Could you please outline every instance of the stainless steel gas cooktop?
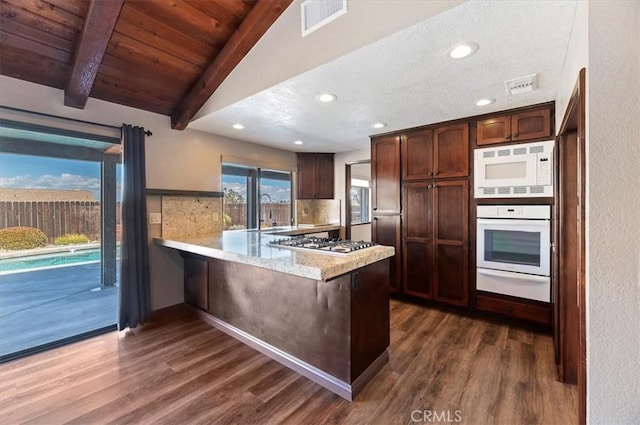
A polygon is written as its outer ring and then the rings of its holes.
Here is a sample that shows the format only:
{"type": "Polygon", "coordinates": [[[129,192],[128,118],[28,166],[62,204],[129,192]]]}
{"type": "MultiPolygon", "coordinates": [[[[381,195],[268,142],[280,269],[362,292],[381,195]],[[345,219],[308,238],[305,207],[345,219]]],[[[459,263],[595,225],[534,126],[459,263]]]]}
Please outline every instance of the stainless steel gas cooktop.
{"type": "Polygon", "coordinates": [[[360,250],[375,246],[376,244],[372,242],[362,241],[354,241],[331,238],[309,237],[300,236],[296,237],[278,239],[267,244],[274,247],[297,250],[314,250],[321,253],[340,255],[345,255],[360,250]]]}

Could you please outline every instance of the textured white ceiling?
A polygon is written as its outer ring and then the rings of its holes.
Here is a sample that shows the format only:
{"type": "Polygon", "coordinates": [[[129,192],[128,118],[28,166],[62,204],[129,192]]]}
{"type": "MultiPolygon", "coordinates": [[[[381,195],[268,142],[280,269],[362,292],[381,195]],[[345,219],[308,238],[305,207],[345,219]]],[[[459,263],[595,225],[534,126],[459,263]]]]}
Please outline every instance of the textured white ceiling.
{"type": "Polygon", "coordinates": [[[554,100],[564,62],[576,5],[574,1],[469,1],[417,24],[191,122],[190,128],[294,151],[340,152],[369,147],[369,135],[554,100]],[[530,93],[513,96],[507,95],[503,84],[505,80],[527,75],[538,73],[538,89],[530,93]],[[474,41],[480,46],[476,55],[460,60],[449,59],[447,52],[452,46],[463,41],[474,41]],[[335,93],[339,98],[335,102],[324,104],[315,100],[316,94],[325,92],[335,93]],[[480,108],[473,103],[481,97],[496,98],[495,104],[480,108]],[[370,127],[374,122],[385,122],[389,126],[378,131],[370,127]],[[232,129],[231,125],[238,122],[246,127],[241,131],[232,129]],[[298,146],[291,143],[297,139],[303,140],[305,145],[298,146]]]}

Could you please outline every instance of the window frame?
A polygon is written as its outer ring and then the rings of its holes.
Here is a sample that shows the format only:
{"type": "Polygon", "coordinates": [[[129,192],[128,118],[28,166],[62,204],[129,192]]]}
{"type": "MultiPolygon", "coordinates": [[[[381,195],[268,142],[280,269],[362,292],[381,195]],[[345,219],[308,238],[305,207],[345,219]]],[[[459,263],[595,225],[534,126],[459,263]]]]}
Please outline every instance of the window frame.
{"type": "Polygon", "coordinates": [[[294,221],[294,210],[293,206],[294,200],[294,189],[293,184],[294,176],[291,171],[269,168],[233,163],[223,162],[221,170],[221,182],[226,175],[246,177],[247,195],[245,200],[247,205],[246,221],[245,223],[246,229],[260,229],[262,213],[262,204],[260,201],[262,195],[261,190],[261,179],[288,181],[289,185],[290,196],[289,200],[290,210],[289,224],[292,225],[294,221]],[[286,175],[289,178],[282,178],[286,175]]]}

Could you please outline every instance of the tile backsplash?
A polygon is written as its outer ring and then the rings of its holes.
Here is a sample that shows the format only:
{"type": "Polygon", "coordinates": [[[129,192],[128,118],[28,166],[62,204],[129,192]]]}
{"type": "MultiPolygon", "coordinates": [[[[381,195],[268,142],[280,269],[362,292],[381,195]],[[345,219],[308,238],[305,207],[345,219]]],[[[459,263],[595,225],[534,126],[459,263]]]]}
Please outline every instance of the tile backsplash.
{"type": "Polygon", "coordinates": [[[340,224],[341,202],[340,200],[327,199],[329,200],[296,200],[296,222],[298,225],[313,224],[317,225],[322,224],[340,224]]]}
{"type": "Polygon", "coordinates": [[[162,237],[167,238],[178,236],[196,236],[222,232],[223,227],[222,220],[222,198],[178,196],[162,196],[162,237]]]}

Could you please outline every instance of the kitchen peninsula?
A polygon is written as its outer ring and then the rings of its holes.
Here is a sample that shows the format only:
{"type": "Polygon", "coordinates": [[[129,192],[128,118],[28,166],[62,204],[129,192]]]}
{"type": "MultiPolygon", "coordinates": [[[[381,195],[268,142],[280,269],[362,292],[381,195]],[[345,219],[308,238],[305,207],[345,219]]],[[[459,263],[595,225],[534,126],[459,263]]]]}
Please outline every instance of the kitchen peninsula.
{"type": "Polygon", "coordinates": [[[341,255],[274,247],[268,243],[293,235],[332,230],[321,228],[292,228],[273,230],[248,230],[230,231],[204,236],[157,238],[153,241],[158,245],[179,250],[184,259],[185,281],[185,301],[193,306],[202,320],[249,345],[346,399],[351,400],[388,361],[389,331],[389,257],[394,256],[394,248],[379,245],[341,255]]]}

